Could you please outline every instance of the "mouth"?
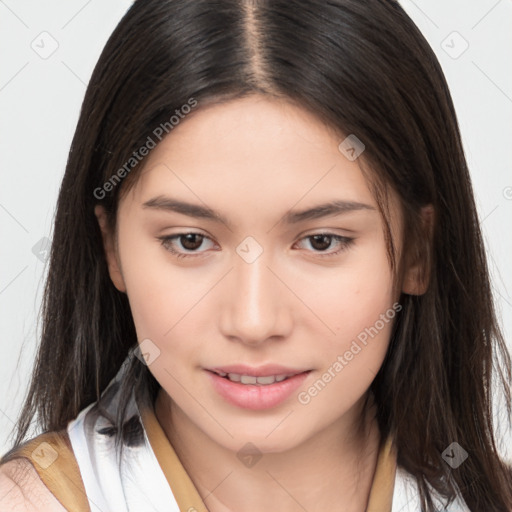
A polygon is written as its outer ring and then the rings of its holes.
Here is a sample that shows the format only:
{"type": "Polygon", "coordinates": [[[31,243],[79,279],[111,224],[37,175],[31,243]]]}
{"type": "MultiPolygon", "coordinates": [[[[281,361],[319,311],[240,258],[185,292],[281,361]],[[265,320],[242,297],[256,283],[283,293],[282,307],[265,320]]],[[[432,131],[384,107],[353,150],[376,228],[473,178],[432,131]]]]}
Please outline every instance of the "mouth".
{"type": "Polygon", "coordinates": [[[274,365],[269,365],[258,368],[239,365],[235,366],[210,368],[205,369],[210,377],[210,381],[215,391],[232,405],[244,409],[259,410],[273,408],[287,401],[291,396],[304,382],[312,370],[292,369],[274,365]]]}

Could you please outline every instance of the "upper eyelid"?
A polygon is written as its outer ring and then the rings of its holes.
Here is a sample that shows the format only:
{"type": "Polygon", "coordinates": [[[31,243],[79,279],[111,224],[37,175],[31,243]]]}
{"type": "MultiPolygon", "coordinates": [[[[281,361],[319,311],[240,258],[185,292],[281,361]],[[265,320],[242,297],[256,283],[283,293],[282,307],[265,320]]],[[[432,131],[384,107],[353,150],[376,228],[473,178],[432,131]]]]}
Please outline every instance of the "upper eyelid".
{"type": "MultiPolygon", "coordinates": [[[[336,237],[345,238],[343,239],[355,238],[353,237],[344,235],[330,231],[326,230],[324,231],[319,231],[311,233],[301,234],[297,240],[300,240],[314,236],[321,235],[336,237]]],[[[212,241],[216,241],[211,236],[206,234],[202,232],[192,231],[183,231],[181,232],[167,235],[163,235],[159,238],[165,239],[169,239],[178,238],[185,235],[190,234],[194,234],[202,236],[212,241]]]]}
{"type": "MultiPolygon", "coordinates": [[[[335,236],[345,238],[356,238],[351,235],[344,235],[340,233],[336,233],[334,230],[341,228],[326,228],[322,230],[322,228],[316,228],[320,230],[310,232],[307,229],[304,233],[300,233],[297,237],[298,241],[299,240],[313,236],[318,235],[322,235],[335,236]]],[[[178,237],[183,235],[192,234],[200,235],[213,241],[215,241],[213,237],[206,233],[201,231],[188,230],[184,230],[176,233],[172,233],[167,235],[163,235],[159,238],[169,238],[178,237]]],[[[344,232],[354,233],[354,230],[343,229],[344,232]]],[[[194,229],[192,228],[185,228],[188,229],[194,229]]]]}

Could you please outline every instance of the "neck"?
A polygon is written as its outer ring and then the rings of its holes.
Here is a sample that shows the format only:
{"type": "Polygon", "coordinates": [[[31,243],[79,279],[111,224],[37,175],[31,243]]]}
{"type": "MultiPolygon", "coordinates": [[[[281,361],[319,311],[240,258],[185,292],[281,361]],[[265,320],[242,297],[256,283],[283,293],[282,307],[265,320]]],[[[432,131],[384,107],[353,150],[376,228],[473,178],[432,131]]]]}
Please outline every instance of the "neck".
{"type": "Polygon", "coordinates": [[[161,388],[155,406],[156,416],[180,460],[210,512],[260,512],[264,510],[279,510],[283,512],[299,512],[319,510],[333,510],[332,503],[336,503],[335,509],[347,512],[365,512],[376,465],[380,440],[380,434],[374,416],[373,403],[363,412],[361,399],[351,412],[362,421],[352,422],[352,430],[339,428],[348,422],[335,423],[292,449],[277,453],[265,453],[258,463],[250,467],[244,467],[234,452],[220,445],[199,429],[176,406],[161,388]]]}

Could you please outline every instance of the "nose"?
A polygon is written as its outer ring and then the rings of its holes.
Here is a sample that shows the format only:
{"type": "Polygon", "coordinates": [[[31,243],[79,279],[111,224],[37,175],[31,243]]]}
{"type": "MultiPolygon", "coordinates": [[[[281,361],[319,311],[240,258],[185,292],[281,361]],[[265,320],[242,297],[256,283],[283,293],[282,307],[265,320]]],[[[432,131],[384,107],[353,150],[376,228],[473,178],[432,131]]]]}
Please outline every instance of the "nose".
{"type": "Polygon", "coordinates": [[[228,338],[250,345],[258,345],[270,339],[274,340],[286,338],[290,334],[293,322],[292,310],[293,306],[292,295],[276,275],[276,270],[268,268],[270,262],[264,253],[254,261],[249,263],[237,256],[234,266],[225,283],[226,287],[222,294],[222,308],[220,319],[222,333],[228,338]]]}

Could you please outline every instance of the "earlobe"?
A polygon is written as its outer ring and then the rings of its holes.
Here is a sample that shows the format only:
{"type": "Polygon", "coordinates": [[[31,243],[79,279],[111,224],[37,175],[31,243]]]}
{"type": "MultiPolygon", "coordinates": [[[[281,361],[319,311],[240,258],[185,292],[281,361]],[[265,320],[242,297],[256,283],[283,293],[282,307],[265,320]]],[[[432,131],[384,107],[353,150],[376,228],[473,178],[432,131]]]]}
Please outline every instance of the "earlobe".
{"type": "Polygon", "coordinates": [[[126,288],[121,270],[114,237],[114,233],[112,233],[107,220],[107,215],[104,207],[96,204],[94,212],[98,222],[102,235],[104,251],[106,259],[110,277],[115,287],[120,291],[126,293],[126,288]]]}
{"type": "Polygon", "coordinates": [[[432,205],[427,205],[421,209],[421,215],[422,219],[421,226],[421,233],[418,239],[414,241],[414,246],[407,249],[409,251],[406,260],[406,264],[402,284],[402,292],[411,295],[423,295],[428,289],[430,280],[432,263],[430,255],[432,246],[432,239],[434,224],[434,210],[432,205]]]}

